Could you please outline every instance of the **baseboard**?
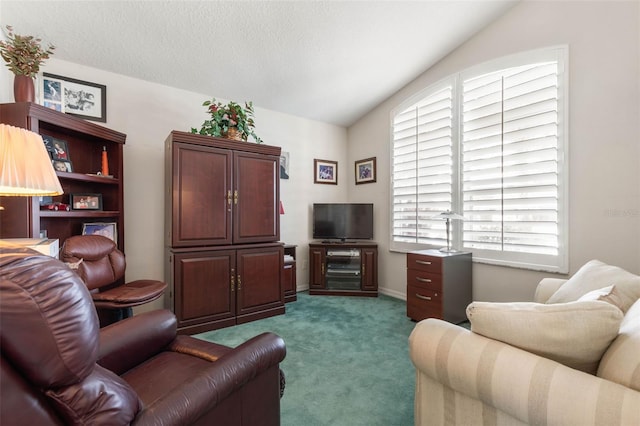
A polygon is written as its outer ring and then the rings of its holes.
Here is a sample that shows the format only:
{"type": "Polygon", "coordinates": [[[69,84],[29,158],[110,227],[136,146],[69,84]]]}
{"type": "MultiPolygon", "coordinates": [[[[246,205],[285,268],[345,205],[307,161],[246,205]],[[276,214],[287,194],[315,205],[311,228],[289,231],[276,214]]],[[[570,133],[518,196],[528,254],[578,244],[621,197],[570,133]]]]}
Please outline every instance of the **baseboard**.
{"type": "Polygon", "coordinates": [[[378,289],[379,293],[384,294],[391,297],[406,301],[406,293],[399,292],[397,291],[379,287],[378,289]]]}
{"type": "MultiPolygon", "coordinates": [[[[406,293],[404,293],[397,291],[379,287],[378,290],[379,293],[401,300],[406,301],[406,293]]],[[[309,287],[308,285],[306,286],[300,286],[296,287],[296,292],[298,292],[309,291],[309,287]]]]}

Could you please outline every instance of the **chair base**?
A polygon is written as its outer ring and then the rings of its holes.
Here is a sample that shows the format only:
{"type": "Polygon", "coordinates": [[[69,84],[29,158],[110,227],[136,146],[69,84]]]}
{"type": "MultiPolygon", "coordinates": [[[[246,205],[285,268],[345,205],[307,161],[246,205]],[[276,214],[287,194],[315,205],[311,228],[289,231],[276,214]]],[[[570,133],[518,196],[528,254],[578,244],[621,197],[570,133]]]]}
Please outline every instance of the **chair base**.
{"type": "Polygon", "coordinates": [[[127,307],[125,308],[105,309],[97,308],[97,311],[100,324],[100,328],[104,327],[122,320],[133,316],[133,311],[131,307],[127,307]]]}

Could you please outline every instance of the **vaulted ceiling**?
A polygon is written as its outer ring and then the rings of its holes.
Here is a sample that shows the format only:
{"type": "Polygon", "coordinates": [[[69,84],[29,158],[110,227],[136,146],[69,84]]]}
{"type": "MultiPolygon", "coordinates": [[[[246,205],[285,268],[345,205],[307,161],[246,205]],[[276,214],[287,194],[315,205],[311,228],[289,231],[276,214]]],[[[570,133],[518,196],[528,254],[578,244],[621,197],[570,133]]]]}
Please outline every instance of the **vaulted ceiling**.
{"type": "Polygon", "coordinates": [[[55,58],[169,86],[240,102],[250,100],[259,107],[347,127],[423,72],[514,5],[519,0],[328,1],[213,1],[141,1],[28,1],[0,0],[0,25],[13,25],[15,33],[36,35],[56,46],[55,58]]]}

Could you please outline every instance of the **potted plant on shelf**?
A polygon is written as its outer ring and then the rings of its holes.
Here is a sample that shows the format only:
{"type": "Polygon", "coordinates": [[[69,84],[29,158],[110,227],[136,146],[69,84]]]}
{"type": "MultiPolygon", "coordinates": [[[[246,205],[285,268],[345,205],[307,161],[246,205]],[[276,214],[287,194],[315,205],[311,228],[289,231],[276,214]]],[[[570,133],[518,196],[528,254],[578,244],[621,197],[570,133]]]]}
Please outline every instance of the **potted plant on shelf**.
{"type": "Polygon", "coordinates": [[[207,111],[212,118],[205,120],[200,130],[191,127],[191,133],[247,141],[251,135],[257,144],[263,142],[256,134],[254,130],[255,126],[253,117],[254,113],[252,102],[245,102],[245,108],[237,103],[232,101],[225,105],[213,98],[213,101],[206,100],[202,105],[207,107],[207,111]]]}
{"type": "Polygon", "coordinates": [[[45,60],[49,58],[56,46],[50,44],[46,48],[42,46],[42,39],[31,36],[24,36],[14,33],[12,26],[7,25],[7,41],[0,41],[0,55],[5,61],[7,66],[15,76],[14,81],[14,97],[17,102],[35,102],[35,91],[33,79],[38,73],[45,60]]]}

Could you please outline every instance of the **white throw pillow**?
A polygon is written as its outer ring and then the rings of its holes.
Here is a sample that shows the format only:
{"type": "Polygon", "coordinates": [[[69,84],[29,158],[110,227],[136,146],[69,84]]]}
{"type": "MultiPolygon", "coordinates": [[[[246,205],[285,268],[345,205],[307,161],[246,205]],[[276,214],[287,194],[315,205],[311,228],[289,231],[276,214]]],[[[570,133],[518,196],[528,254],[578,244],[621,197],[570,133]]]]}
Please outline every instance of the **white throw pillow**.
{"type": "Polygon", "coordinates": [[[588,262],[584,265],[566,282],[550,297],[546,303],[550,304],[555,303],[564,303],[578,300],[582,296],[592,291],[611,285],[615,286],[621,301],[621,308],[625,313],[633,303],[640,298],[640,276],[635,275],[621,268],[615,266],[609,265],[597,260],[593,260],[588,262]]]}
{"type": "Polygon", "coordinates": [[[612,304],[601,301],[577,301],[568,303],[544,304],[528,302],[501,303],[473,302],[467,308],[467,315],[471,324],[471,331],[525,350],[543,357],[554,360],[570,367],[593,374],[596,372],[601,357],[618,333],[623,314],[621,310],[612,304]]]}
{"type": "Polygon", "coordinates": [[[617,307],[622,310],[623,304],[621,297],[615,286],[610,286],[600,289],[594,290],[580,297],[577,301],[593,301],[598,300],[607,302],[617,307]]]}

